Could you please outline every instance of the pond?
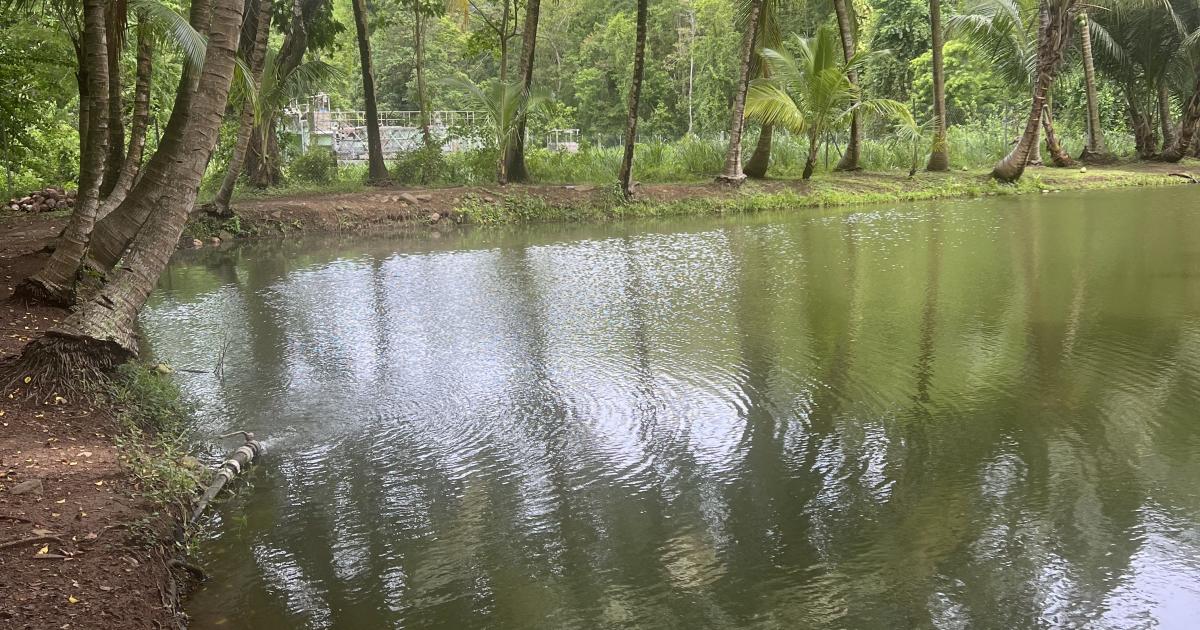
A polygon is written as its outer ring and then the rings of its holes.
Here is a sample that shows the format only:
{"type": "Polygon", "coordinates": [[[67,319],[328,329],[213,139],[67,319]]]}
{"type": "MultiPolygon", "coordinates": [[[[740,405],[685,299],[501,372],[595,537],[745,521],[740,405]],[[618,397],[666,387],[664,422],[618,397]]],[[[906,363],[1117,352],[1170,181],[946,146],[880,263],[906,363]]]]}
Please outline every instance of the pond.
{"type": "Polygon", "coordinates": [[[183,388],[198,404],[196,436],[228,451],[214,436],[244,428],[265,439],[270,452],[235,498],[223,503],[199,559],[213,577],[187,605],[195,628],[863,628],[1186,627],[1200,608],[1200,190],[1176,187],[666,221],[465,231],[260,241],[178,255],[140,321],[150,353],[177,367],[183,388]]]}

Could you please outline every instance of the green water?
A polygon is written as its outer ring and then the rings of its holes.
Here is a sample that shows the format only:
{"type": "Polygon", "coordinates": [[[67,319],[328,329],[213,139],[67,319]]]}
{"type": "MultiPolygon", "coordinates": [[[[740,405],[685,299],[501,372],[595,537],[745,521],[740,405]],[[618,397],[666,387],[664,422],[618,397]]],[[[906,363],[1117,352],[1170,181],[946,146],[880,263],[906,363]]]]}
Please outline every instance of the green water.
{"type": "Polygon", "coordinates": [[[202,371],[178,376],[200,407],[196,435],[205,441],[232,429],[251,429],[271,451],[236,498],[222,506],[199,560],[214,577],[187,604],[195,629],[560,628],[1195,628],[1200,604],[1200,186],[1027,197],[620,225],[530,227],[513,230],[259,242],[179,256],[141,321],[150,350],[177,367],[202,371]],[[224,377],[211,372],[224,345],[224,377]]]}

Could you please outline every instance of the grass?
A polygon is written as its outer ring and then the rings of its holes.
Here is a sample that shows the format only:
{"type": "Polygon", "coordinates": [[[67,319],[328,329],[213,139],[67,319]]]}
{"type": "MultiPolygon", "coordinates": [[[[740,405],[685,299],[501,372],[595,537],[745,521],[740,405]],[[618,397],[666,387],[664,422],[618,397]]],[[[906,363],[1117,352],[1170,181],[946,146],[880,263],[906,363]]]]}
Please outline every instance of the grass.
{"type": "Polygon", "coordinates": [[[921,173],[914,177],[880,177],[867,179],[851,176],[832,176],[813,180],[804,187],[749,182],[732,195],[703,194],[707,189],[696,188],[698,194],[671,201],[622,201],[616,191],[576,204],[552,204],[539,196],[521,193],[490,203],[477,196],[468,196],[458,209],[474,225],[496,225],[543,222],[599,221],[630,218],[648,218],[690,215],[713,215],[910,201],[1011,195],[1088,189],[1170,185],[1184,181],[1155,174],[1126,171],[1081,172],[1077,169],[1056,169],[1025,176],[1017,185],[1002,185],[979,172],[921,173]]]}
{"type": "Polygon", "coordinates": [[[182,398],[178,387],[167,371],[134,361],[121,367],[110,384],[108,396],[119,412],[122,433],[116,438],[123,465],[139,483],[141,494],[157,508],[139,527],[147,544],[163,543],[162,537],[153,524],[165,508],[178,507],[181,514],[186,514],[190,503],[207,472],[191,455],[190,443],[187,437],[187,427],[192,409],[182,398]]]}

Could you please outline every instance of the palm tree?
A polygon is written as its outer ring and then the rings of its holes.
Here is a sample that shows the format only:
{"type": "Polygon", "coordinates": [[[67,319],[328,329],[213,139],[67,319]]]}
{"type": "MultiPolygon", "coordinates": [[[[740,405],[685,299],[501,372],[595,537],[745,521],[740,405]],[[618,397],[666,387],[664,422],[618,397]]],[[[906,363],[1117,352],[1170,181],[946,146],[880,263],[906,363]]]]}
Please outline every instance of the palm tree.
{"type": "Polygon", "coordinates": [[[746,116],[766,124],[778,125],[808,139],[808,153],[802,178],[809,179],[814,171],[821,141],[840,126],[851,123],[858,111],[869,111],[897,118],[902,121],[912,121],[911,113],[903,104],[889,99],[862,100],[859,88],[851,79],[852,72],[862,68],[870,55],[858,52],[844,62],[839,61],[837,36],[830,27],[822,27],[812,39],[795,37],[796,57],[782,50],[764,49],[762,53],[770,67],[771,77],[756,79],[750,85],[746,107],[746,116]]]}
{"type": "MultiPolygon", "coordinates": [[[[848,4],[846,0],[833,0],[844,57],[847,62],[856,54],[856,47],[854,37],[855,25],[852,5],[848,4]]],[[[850,128],[850,134],[846,148],[835,170],[844,171],[859,170],[859,162],[861,135],[860,123],[857,111],[852,113],[850,128]]],[[[858,85],[857,69],[850,69],[848,76],[849,81],[854,85],[858,85]]]]}
{"type": "Polygon", "coordinates": [[[1041,0],[1039,10],[1039,24],[1037,41],[1036,76],[1029,114],[1024,132],[1014,149],[993,168],[992,176],[1000,182],[1015,182],[1022,176],[1030,151],[1037,142],[1037,133],[1039,125],[1046,128],[1052,149],[1057,143],[1052,140],[1053,136],[1045,104],[1070,36],[1077,0],[1041,0]]]}
{"type": "Polygon", "coordinates": [[[515,140],[520,120],[527,115],[543,107],[549,99],[548,93],[539,89],[525,89],[520,81],[511,82],[491,81],[482,87],[468,80],[458,78],[446,80],[447,85],[464,91],[474,107],[484,112],[489,124],[487,130],[498,151],[497,182],[505,186],[508,182],[507,162],[505,158],[515,140]]]}
{"type": "MultiPolygon", "coordinates": [[[[779,0],[764,0],[755,38],[755,49],[770,48],[779,49],[782,45],[782,35],[778,20],[779,0]]],[[[773,141],[773,126],[766,125],[761,128],[754,151],[750,159],[745,165],[743,170],[746,176],[755,179],[765,178],[769,167],[771,149],[773,141]]],[[[769,70],[759,54],[751,58],[753,63],[752,78],[762,78],[768,76],[769,70]]],[[[746,15],[739,15],[739,23],[745,20],[746,15]]]]}
{"type": "Polygon", "coordinates": [[[352,0],[360,62],[365,104],[365,112],[368,147],[368,183],[379,184],[386,182],[389,176],[383,154],[378,113],[378,107],[369,38],[369,28],[367,17],[366,0],[352,0]]]}
{"type": "MultiPolygon", "coordinates": [[[[540,0],[527,0],[524,25],[522,36],[522,48],[520,64],[521,81],[525,90],[531,89],[533,77],[537,35],[540,13],[540,0]]],[[[523,116],[518,123],[518,128],[511,152],[507,155],[509,177],[511,181],[523,182],[529,179],[524,157],[526,120],[523,116]]]]}
{"type": "Polygon", "coordinates": [[[81,106],[81,117],[85,112],[89,119],[80,159],[80,176],[76,207],[50,258],[42,269],[16,287],[13,295],[17,298],[41,303],[68,306],[74,302],[76,273],[79,262],[87,248],[99,206],[100,191],[105,165],[110,112],[107,101],[110,93],[108,83],[108,47],[106,43],[106,0],[84,0],[82,38],[85,66],[81,67],[87,78],[87,93],[91,101],[85,109],[81,106]]]}
{"type": "Polygon", "coordinates": [[[1095,76],[1095,71],[1092,48],[1091,26],[1086,11],[1080,11],[1081,53],[1082,54],[1088,115],[1087,140],[1080,160],[1087,162],[1103,162],[1112,159],[1109,154],[1100,120],[1098,91],[1095,76]]]}
{"type": "MultiPolygon", "coordinates": [[[[212,203],[210,212],[219,217],[231,217],[230,204],[235,185],[242,171],[258,112],[255,103],[257,95],[248,91],[244,97],[236,140],[220,187],[212,203]]],[[[255,37],[251,51],[250,70],[252,81],[261,83],[263,70],[267,55],[267,49],[270,31],[271,0],[257,0],[258,12],[253,20],[247,18],[247,25],[252,26],[255,37]]]]}
{"type": "Polygon", "coordinates": [[[627,199],[632,198],[632,168],[635,148],[639,108],[645,64],[645,53],[648,7],[648,0],[638,0],[637,6],[635,50],[632,79],[628,99],[628,108],[623,157],[619,173],[619,181],[623,197],[627,199]]]}
{"type": "Polygon", "coordinates": [[[719,182],[738,185],[746,178],[742,168],[741,153],[742,134],[744,130],[746,97],[751,75],[751,65],[758,22],[761,14],[764,0],[742,0],[746,17],[746,22],[739,57],[739,77],[735,89],[730,125],[729,140],[723,171],[716,179],[719,182]]]}
{"type": "Polygon", "coordinates": [[[930,23],[931,27],[933,98],[933,120],[934,134],[929,159],[926,166],[927,171],[949,171],[949,158],[947,134],[946,107],[943,49],[943,32],[941,24],[941,0],[929,0],[930,23]]]}

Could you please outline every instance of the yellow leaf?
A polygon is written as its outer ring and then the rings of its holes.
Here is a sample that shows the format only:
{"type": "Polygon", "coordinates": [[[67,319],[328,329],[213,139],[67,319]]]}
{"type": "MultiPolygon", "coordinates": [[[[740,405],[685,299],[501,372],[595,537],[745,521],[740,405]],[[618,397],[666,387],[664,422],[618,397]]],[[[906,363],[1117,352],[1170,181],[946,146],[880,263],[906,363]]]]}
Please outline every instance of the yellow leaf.
{"type": "Polygon", "coordinates": [[[62,504],[66,502],[65,499],[61,499],[61,500],[56,501],[56,504],[62,504]]]}
{"type": "Polygon", "coordinates": [[[36,552],[36,555],[43,555],[48,553],[49,552],[49,548],[48,544],[46,544],[40,549],[36,552]]]}
{"type": "Polygon", "coordinates": [[[24,383],[28,384],[30,383],[32,379],[30,376],[26,376],[25,378],[24,376],[24,383]]]}
{"type": "Polygon", "coordinates": [[[68,601],[71,605],[72,604],[78,603],[79,599],[78,601],[74,596],[70,596],[68,597],[68,601]]]}
{"type": "Polygon", "coordinates": [[[104,483],[104,481],[102,480],[101,481],[97,481],[94,485],[98,486],[102,486],[104,483]]]}

